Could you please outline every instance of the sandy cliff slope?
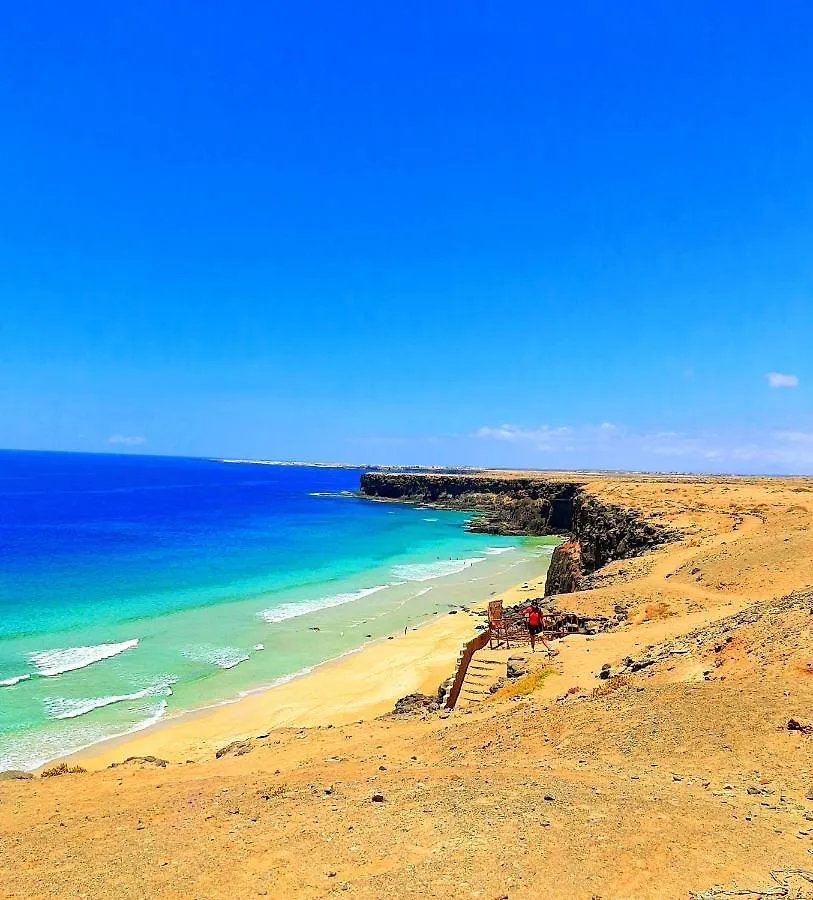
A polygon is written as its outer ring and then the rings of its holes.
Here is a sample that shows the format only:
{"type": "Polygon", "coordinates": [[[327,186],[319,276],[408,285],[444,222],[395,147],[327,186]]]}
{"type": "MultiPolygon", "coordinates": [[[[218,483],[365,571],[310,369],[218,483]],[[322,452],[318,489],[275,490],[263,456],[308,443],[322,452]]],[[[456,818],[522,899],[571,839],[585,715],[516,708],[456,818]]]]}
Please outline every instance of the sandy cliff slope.
{"type": "Polygon", "coordinates": [[[0,784],[0,896],[328,897],[663,898],[729,896],[718,891],[753,890],[752,896],[813,897],[813,737],[803,727],[813,722],[813,480],[599,477],[584,475],[585,490],[600,501],[634,509],[683,537],[642,556],[614,562],[585,579],[586,590],[556,597],[558,608],[593,613],[627,609],[627,622],[604,634],[564,638],[547,678],[527,680],[447,716],[388,717],[343,726],[271,731],[219,759],[170,758],[166,766],[138,762],[98,772],[0,784]]]}

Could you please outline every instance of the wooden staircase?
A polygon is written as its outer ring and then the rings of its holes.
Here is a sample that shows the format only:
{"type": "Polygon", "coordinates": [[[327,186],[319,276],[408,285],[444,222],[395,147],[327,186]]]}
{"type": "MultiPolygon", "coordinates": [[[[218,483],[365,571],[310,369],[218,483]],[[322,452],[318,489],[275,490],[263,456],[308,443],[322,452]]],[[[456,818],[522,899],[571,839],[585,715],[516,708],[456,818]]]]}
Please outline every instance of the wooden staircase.
{"type": "Polygon", "coordinates": [[[506,675],[506,652],[490,652],[486,650],[481,650],[472,657],[464,678],[456,706],[460,707],[480,702],[490,696],[489,688],[501,677],[506,675]]]}

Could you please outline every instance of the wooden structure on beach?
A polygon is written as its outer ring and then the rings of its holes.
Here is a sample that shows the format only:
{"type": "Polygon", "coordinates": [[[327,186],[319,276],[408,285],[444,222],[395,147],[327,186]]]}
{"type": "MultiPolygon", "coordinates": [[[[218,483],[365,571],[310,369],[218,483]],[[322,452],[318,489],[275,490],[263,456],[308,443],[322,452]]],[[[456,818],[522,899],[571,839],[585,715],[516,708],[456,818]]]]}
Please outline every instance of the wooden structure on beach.
{"type": "Polygon", "coordinates": [[[512,642],[519,644],[524,643],[529,643],[529,631],[523,616],[518,614],[506,615],[501,600],[490,601],[488,608],[488,621],[489,645],[491,649],[496,649],[503,645],[508,649],[512,642]]]}
{"type": "MultiPolygon", "coordinates": [[[[492,650],[531,643],[527,624],[523,615],[517,612],[506,613],[501,600],[493,600],[488,605],[488,627],[478,635],[464,645],[460,655],[454,680],[445,703],[446,709],[452,709],[457,702],[474,654],[487,646],[492,650]]],[[[544,639],[556,638],[580,632],[579,618],[577,615],[565,613],[544,613],[544,639]]]]}

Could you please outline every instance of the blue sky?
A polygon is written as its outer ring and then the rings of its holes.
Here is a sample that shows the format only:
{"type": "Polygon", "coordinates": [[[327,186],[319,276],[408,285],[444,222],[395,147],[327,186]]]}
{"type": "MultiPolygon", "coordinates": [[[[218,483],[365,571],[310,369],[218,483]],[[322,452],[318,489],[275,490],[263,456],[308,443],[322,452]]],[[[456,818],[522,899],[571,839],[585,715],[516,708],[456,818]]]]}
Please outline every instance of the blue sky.
{"type": "Polygon", "coordinates": [[[813,8],[804,2],[417,3],[101,2],[29,2],[8,6],[0,32],[2,139],[0,143],[0,447],[378,462],[725,471],[813,472],[813,117],[813,8]]]}

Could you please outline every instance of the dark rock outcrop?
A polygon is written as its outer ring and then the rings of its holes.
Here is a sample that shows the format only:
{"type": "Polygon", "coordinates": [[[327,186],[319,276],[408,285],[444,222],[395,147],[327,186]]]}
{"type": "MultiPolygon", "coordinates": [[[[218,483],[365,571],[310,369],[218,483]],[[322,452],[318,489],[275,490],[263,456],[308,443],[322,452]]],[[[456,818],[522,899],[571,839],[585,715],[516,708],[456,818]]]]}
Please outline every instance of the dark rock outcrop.
{"type": "Polygon", "coordinates": [[[581,492],[574,500],[572,530],[580,548],[582,573],[590,573],[615,560],[638,556],[672,539],[673,535],[665,529],[645,520],[638,511],[604,503],[585,492],[581,492]]]}
{"type": "Polygon", "coordinates": [[[583,481],[541,476],[527,477],[511,475],[396,472],[368,472],[361,476],[361,496],[473,511],[474,515],[467,528],[476,532],[510,535],[544,535],[554,533],[569,533],[572,539],[554,550],[545,589],[545,596],[576,591],[582,587],[584,578],[612,561],[640,555],[678,536],[642,516],[637,510],[603,502],[585,490],[583,481]]]}
{"type": "Polygon", "coordinates": [[[393,711],[390,715],[399,716],[410,716],[427,712],[434,712],[440,708],[440,701],[437,695],[433,696],[419,693],[415,693],[406,696],[396,701],[393,711]]]}
{"type": "Polygon", "coordinates": [[[556,547],[552,555],[545,584],[545,595],[576,592],[579,588],[582,572],[580,547],[577,541],[571,540],[556,547]]]}
{"type": "Polygon", "coordinates": [[[474,532],[509,535],[541,535],[568,531],[571,520],[571,504],[579,486],[575,483],[550,479],[452,474],[406,473],[384,473],[372,472],[361,475],[360,492],[366,497],[432,505],[438,507],[471,511],[475,514],[467,528],[474,532]]]}

